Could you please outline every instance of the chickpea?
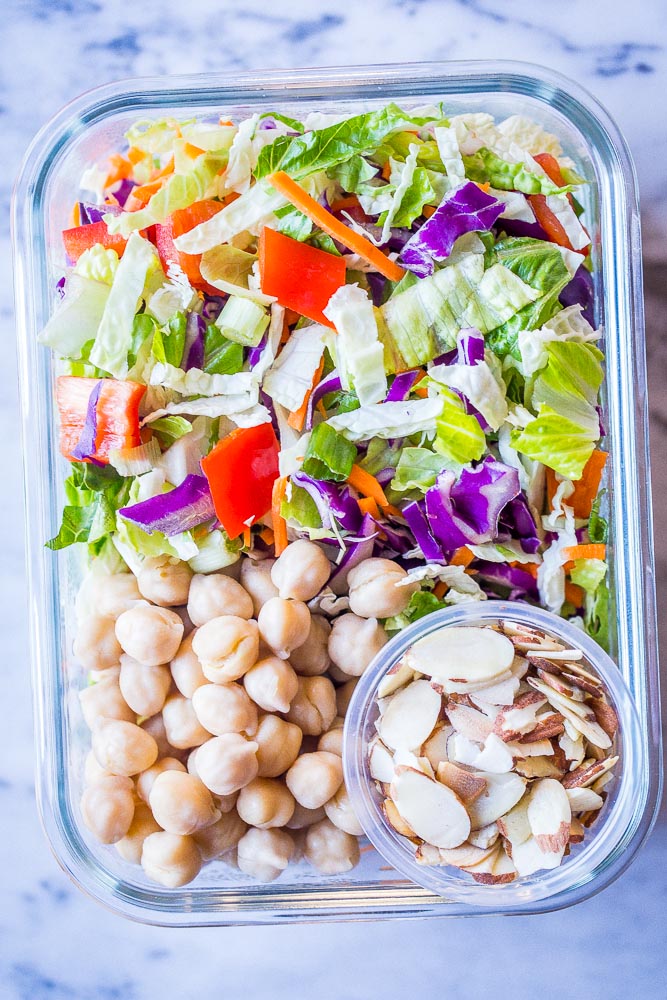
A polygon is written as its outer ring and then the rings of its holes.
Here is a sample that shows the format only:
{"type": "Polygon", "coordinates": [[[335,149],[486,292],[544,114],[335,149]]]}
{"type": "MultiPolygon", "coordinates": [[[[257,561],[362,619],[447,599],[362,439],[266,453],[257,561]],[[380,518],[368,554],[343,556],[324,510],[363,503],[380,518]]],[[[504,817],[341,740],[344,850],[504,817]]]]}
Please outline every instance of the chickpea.
{"type": "Polygon", "coordinates": [[[177,562],[165,557],[146,559],[137,578],[138,587],[143,597],[155,605],[163,607],[182,606],[187,604],[191,581],[193,577],[193,572],[185,562],[177,562]]]}
{"type": "Polygon", "coordinates": [[[186,697],[191,699],[196,689],[208,682],[203,673],[200,662],[192,647],[195,632],[193,632],[183,639],[176,654],[172,660],[170,666],[171,672],[174,682],[181,693],[186,697]]]}
{"type": "Polygon", "coordinates": [[[192,579],[188,601],[188,614],[194,625],[198,627],[220,616],[234,616],[248,620],[253,617],[253,606],[251,597],[237,581],[228,576],[219,573],[210,575],[196,574],[192,579]]]}
{"type": "Polygon", "coordinates": [[[271,577],[279,592],[279,596],[284,599],[293,599],[305,602],[315,597],[327,582],[331,573],[331,564],[321,548],[313,542],[305,539],[299,539],[289,544],[275,562],[271,572],[271,577]]]}
{"type": "Polygon", "coordinates": [[[283,827],[290,819],[294,811],[295,805],[294,797],[284,784],[276,779],[257,777],[240,791],[237,804],[237,811],[240,817],[250,826],[260,829],[265,829],[275,827],[283,827]]]}
{"type": "Polygon", "coordinates": [[[220,818],[220,812],[215,806],[210,792],[199,778],[191,774],[177,770],[166,770],[155,778],[149,796],[149,805],[158,824],[166,831],[185,835],[190,834],[215,822],[220,818]]]}
{"type": "Polygon", "coordinates": [[[141,722],[140,726],[143,730],[151,735],[155,740],[158,747],[158,758],[179,756],[178,752],[169,742],[166,731],[163,717],[161,712],[141,722]]]}
{"type": "Polygon", "coordinates": [[[222,736],[213,737],[199,749],[196,759],[196,767],[199,776],[209,790],[218,795],[227,795],[239,790],[249,783],[257,776],[258,764],[256,753],[257,743],[245,739],[239,734],[229,733],[222,736]]]}
{"type": "Polygon", "coordinates": [[[310,612],[306,604],[299,601],[286,600],[279,597],[275,597],[266,602],[261,609],[257,620],[261,637],[279,658],[287,659],[293,650],[304,643],[308,637],[310,629],[310,612]]]}
{"type": "Polygon", "coordinates": [[[141,663],[149,665],[158,665],[168,663],[175,656],[182,639],[184,628],[182,620],[176,613],[167,609],[145,604],[135,606],[121,614],[116,622],[116,636],[123,650],[141,663]]]}
{"type": "Polygon", "coordinates": [[[306,833],[305,855],[309,862],[319,871],[327,875],[339,874],[350,870],[358,864],[360,855],[358,840],[354,837],[336,826],[327,818],[311,826],[306,833]]]}
{"type": "Polygon", "coordinates": [[[349,680],[356,679],[352,677],[352,675],[348,674],[333,663],[331,663],[327,673],[330,679],[336,683],[341,684],[347,683],[349,680]]]}
{"type": "Polygon", "coordinates": [[[153,881],[169,888],[180,887],[194,880],[201,869],[201,856],[194,840],[191,836],[180,835],[161,831],[149,835],[144,841],[141,858],[141,863],[147,877],[153,881]]]}
{"type": "MultiPolygon", "coordinates": [[[[320,736],[316,749],[333,753],[342,758],[343,750],[343,725],[335,725],[336,719],[329,730],[320,736]]],[[[345,720],[340,719],[341,723],[345,720]]]]}
{"type": "Polygon", "coordinates": [[[364,831],[352,808],[348,791],[343,783],[336,793],[324,806],[325,813],[331,822],[340,829],[353,836],[364,836],[364,831]]]}
{"type": "Polygon", "coordinates": [[[116,842],[116,850],[126,861],[136,864],[140,864],[144,840],[150,835],[160,830],[160,826],[155,820],[149,807],[143,801],[136,804],[132,822],[125,836],[116,842]]]}
{"type": "Polygon", "coordinates": [[[94,607],[97,614],[115,619],[124,611],[127,610],[142,599],[137,584],[137,580],[133,573],[125,573],[109,574],[92,572],[84,583],[77,598],[77,613],[79,624],[83,622],[85,602],[90,602],[94,607]]]}
{"type": "Polygon", "coordinates": [[[337,755],[323,751],[300,755],[288,771],[286,777],[287,786],[299,804],[309,809],[316,809],[326,803],[337,792],[343,781],[342,761],[337,755]]]}
{"type": "Polygon", "coordinates": [[[115,622],[113,618],[94,614],[85,618],[79,623],[76,637],[73,644],[73,651],[75,656],[86,670],[104,670],[118,665],[121,652],[121,645],[115,633],[115,622]]]}
{"type": "Polygon", "coordinates": [[[192,836],[198,847],[203,860],[210,861],[234,849],[248,828],[246,823],[240,818],[235,809],[223,815],[213,824],[195,832],[192,836]]]}
{"type": "Polygon", "coordinates": [[[194,633],[192,648],[200,661],[203,673],[210,682],[223,684],[235,680],[243,676],[257,660],[259,648],[259,633],[257,623],[237,616],[227,615],[215,618],[203,625],[194,633]]]}
{"type": "Polygon", "coordinates": [[[290,661],[295,671],[304,676],[311,676],[323,674],[331,664],[328,651],[328,645],[331,627],[327,619],[321,615],[312,615],[308,637],[304,643],[292,651],[290,655],[290,661]]]}
{"type": "Polygon", "coordinates": [[[83,821],[99,842],[108,844],[116,842],[125,836],[130,827],[134,813],[133,784],[129,778],[115,775],[101,778],[84,790],[81,802],[81,810],[83,821]]]}
{"type": "Polygon", "coordinates": [[[278,596],[278,589],[271,579],[271,570],[275,563],[275,559],[266,559],[259,561],[246,558],[241,561],[240,581],[246,591],[251,595],[254,616],[256,619],[263,605],[273,598],[278,596]]]}
{"type": "Polygon", "coordinates": [[[283,830],[273,828],[264,830],[250,828],[238,842],[237,864],[241,871],[263,882],[270,882],[277,878],[289,863],[294,852],[294,842],[290,835],[283,830]]]}
{"type": "Polygon", "coordinates": [[[185,767],[178,759],[171,757],[164,757],[159,760],[151,767],[147,769],[136,777],[135,782],[137,794],[145,803],[148,803],[151,789],[154,782],[158,775],[170,770],[177,771],[182,773],[186,771],[185,767]]]}
{"type": "Polygon", "coordinates": [[[92,748],[99,765],[117,775],[132,776],[145,770],[154,764],[158,755],[158,746],[152,736],[134,723],[109,719],[101,719],[92,733],[92,748]]]}
{"type": "Polygon", "coordinates": [[[126,654],[122,654],[119,684],[123,697],[134,713],[139,716],[150,717],[161,711],[171,686],[172,678],[169,667],[164,665],[152,666],[140,663],[126,654]]]}
{"type": "Polygon", "coordinates": [[[99,719],[104,718],[110,718],[128,722],[136,722],[136,716],[124,698],[118,683],[118,679],[114,677],[107,679],[102,673],[102,679],[80,691],[79,699],[84,719],[89,728],[93,729],[99,719]]]}
{"type": "Polygon", "coordinates": [[[181,750],[199,746],[208,740],[211,735],[201,724],[195,712],[192,701],[179,694],[174,693],[167,698],[162,711],[162,715],[168,740],[171,746],[181,750]]]}
{"type": "Polygon", "coordinates": [[[276,777],[284,773],[293,763],[297,758],[302,741],[302,733],[299,727],[274,715],[261,715],[257,730],[253,737],[257,745],[258,773],[259,777],[276,777]]]}
{"type": "Polygon", "coordinates": [[[91,749],[86,756],[84,764],[84,784],[87,786],[93,785],[102,778],[113,777],[112,772],[102,767],[98,762],[94,754],[91,749]]]}
{"type": "Polygon", "coordinates": [[[258,718],[257,708],[241,685],[232,682],[224,685],[208,683],[198,688],[194,693],[192,703],[197,718],[207,731],[217,736],[230,732],[243,733],[252,737],[257,728],[258,718]]]}
{"type": "Polygon", "coordinates": [[[308,809],[301,805],[297,802],[291,818],[285,825],[289,830],[302,830],[326,817],[323,806],[316,809],[308,809]]]}
{"type": "Polygon", "coordinates": [[[345,717],[355,688],[358,682],[358,677],[347,682],[337,689],[335,695],[336,699],[337,713],[340,716],[345,717]]]}
{"type": "Polygon", "coordinates": [[[220,812],[225,814],[231,812],[235,809],[236,803],[238,799],[239,791],[226,795],[215,795],[214,798],[215,803],[220,812]]]}
{"type": "Polygon", "coordinates": [[[318,736],[328,729],[336,715],[336,694],[333,684],[328,678],[321,676],[298,678],[298,690],[291,703],[289,710],[286,714],[287,720],[299,726],[305,735],[318,736]]]}
{"type": "Polygon", "coordinates": [[[258,706],[266,711],[287,712],[299,686],[297,676],[288,662],[275,656],[267,656],[256,663],[245,675],[243,680],[245,688],[248,694],[258,706]]]}
{"type": "Polygon", "coordinates": [[[403,586],[395,585],[407,577],[407,573],[401,566],[389,559],[377,558],[369,558],[351,569],[348,578],[350,608],[353,613],[364,618],[385,618],[400,614],[405,610],[413,593],[419,589],[419,585],[416,581],[403,586]]]}
{"type": "Polygon", "coordinates": [[[351,613],[345,613],[335,620],[328,645],[329,656],[337,666],[351,676],[361,676],[376,655],[388,640],[387,634],[376,618],[363,618],[351,613]]]}

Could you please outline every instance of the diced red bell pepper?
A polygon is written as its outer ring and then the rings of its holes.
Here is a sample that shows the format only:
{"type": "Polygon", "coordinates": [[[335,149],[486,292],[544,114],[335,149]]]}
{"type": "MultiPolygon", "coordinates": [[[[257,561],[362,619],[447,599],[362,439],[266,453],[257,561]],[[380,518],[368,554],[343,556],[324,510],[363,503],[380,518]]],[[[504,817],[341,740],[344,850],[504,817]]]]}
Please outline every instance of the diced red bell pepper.
{"type": "Polygon", "coordinates": [[[95,451],[91,459],[107,464],[110,450],[136,447],[141,444],[139,421],[139,404],[146,390],[146,386],[135,382],[110,379],[98,379],[74,376],[59,376],[56,385],[56,399],[60,416],[60,450],[65,457],[74,462],[72,453],[79,441],[85,425],[89,399],[94,388],[101,381],[101,387],[96,409],[96,424],[95,451]]]}
{"type": "Polygon", "coordinates": [[[63,231],[62,236],[67,255],[72,261],[77,262],[82,254],[88,249],[95,245],[100,244],[107,248],[115,250],[120,258],[123,253],[127,244],[127,240],[119,234],[111,235],[105,222],[101,220],[94,223],[74,227],[63,231]]]}
{"type": "Polygon", "coordinates": [[[187,208],[175,211],[168,220],[155,226],[155,243],[165,274],[170,264],[180,267],[194,288],[213,294],[219,294],[219,290],[209,284],[202,278],[200,270],[201,254],[186,254],[176,250],[175,239],[216,215],[225,206],[222,202],[211,200],[204,200],[195,203],[187,208]]]}
{"type": "Polygon", "coordinates": [[[259,243],[259,267],[262,293],[276,297],[279,303],[317,322],[333,328],[333,324],[322,314],[332,296],[345,282],[345,262],[342,258],[293,239],[265,226],[262,231],[259,243]]]}
{"type": "Polygon", "coordinates": [[[235,538],[251,524],[267,513],[271,507],[273,485],[279,474],[278,456],[279,445],[271,423],[264,423],[254,427],[237,429],[221,440],[201,462],[202,469],[208,481],[218,519],[230,538],[235,538]]]}

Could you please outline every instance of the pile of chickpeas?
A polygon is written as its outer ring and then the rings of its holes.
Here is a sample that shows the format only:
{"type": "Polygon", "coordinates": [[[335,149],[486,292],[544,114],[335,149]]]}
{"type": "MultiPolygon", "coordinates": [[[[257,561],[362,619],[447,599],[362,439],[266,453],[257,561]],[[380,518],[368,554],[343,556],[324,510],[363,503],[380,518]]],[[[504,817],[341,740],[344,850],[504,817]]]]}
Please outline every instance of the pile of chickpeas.
{"type": "Polygon", "coordinates": [[[305,858],[323,875],[344,873],[358,864],[360,828],[343,781],[342,744],[344,718],[355,684],[387,638],[380,620],[402,612],[418,584],[395,585],[407,576],[401,567],[387,559],[369,558],[350,571],[347,582],[350,609],[332,619],[307,607],[327,585],[333,568],[323,549],[312,541],[296,540],[276,559],[243,557],[228,571],[195,575],[185,563],[167,559],[146,560],[139,574],[90,575],[81,594],[74,652],[93,682],[80,693],[81,710],[92,735],[92,748],[86,759],[81,812],[84,823],[101,843],[112,844],[125,860],[141,865],[148,878],[167,887],[180,887],[194,880],[205,863],[219,858],[264,883],[276,879],[290,863],[305,858]]]}

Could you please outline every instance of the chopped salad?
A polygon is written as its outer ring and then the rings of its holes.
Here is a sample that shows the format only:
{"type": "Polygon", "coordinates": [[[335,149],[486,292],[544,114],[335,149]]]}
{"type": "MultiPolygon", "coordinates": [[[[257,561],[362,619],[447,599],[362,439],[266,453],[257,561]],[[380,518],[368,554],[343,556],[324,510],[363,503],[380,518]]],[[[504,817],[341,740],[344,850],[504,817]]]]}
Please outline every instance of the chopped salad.
{"type": "Polygon", "coordinates": [[[607,457],[598,401],[604,366],[594,325],[590,241],[578,195],[583,183],[554,136],[518,114],[499,122],[487,113],[449,115],[443,105],[411,109],[391,105],[351,117],[310,113],[303,122],[269,111],[239,121],[140,121],[127,132],[127,148],[86,172],[71,227],[62,232],[68,267],[58,285],[61,301],[39,339],[61,359],[56,385],[61,453],[71,462],[61,528],[48,544],[53,550],[84,542],[94,562],[138,575],[147,560],[172,557],[200,575],[226,569],[242,558],[276,557],[295,539],[315,540],[331,560],[332,572],[316,601],[327,615],[346,608],[347,574],[372,556],[392,560],[408,572],[410,598],[403,611],[383,621],[389,633],[448,603],[502,597],[534,603],[579,622],[604,645],[607,631],[606,530],[600,485],[607,457]]]}

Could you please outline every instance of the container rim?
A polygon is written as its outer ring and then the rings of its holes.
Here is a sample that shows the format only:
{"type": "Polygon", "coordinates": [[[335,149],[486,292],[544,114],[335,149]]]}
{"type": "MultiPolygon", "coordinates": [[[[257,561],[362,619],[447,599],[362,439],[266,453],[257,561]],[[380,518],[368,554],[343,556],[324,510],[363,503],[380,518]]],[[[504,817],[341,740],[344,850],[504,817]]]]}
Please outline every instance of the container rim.
{"type": "MultiPolygon", "coordinates": [[[[633,383],[645,370],[641,289],[641,247],[637,209],[637,184],[629,150],[617,127],[597,99],[562,74],[527,62],[506,60],[412,63],[136,78],[102,85],[70,101],[43,126],[27,149],[12,197],[12,234],[15,258],[15,293],[19,347],[33,696],[36,736],[36,786],[42,822],[58,862],[85,891],[117,911],[135,919],[172,925],[197,924],[261,923],[273,919],[339,919],[394,915],[405,917],[494,911],[439,899],[410,885],[392,889],[393,913],[376,901],[364,911],[372,885],[356,885],[346,898],[334,886],[313,895],[323,908],[309,910],[303,903],[309,889],[248,894],[247,899],[209,890],[132,895],[132,886],[94,868],[86,861],[84,840],[57,814],[59,777],[54,756],[62,751],[62,738],[52,714],[63,710],[53,701],[62,652],[52,631],[63,611],[42,542],[49,524],[49,486],[54,474],[54,459],[48,448],[48,433],[42,423],[50,412],[35,375],[40,366],[35,334],[47,307],[46,291],[37,280],[38,257],[32,249],[43,244],[38,208],[50,176],[75,140],[92,126],[124,112],[152,114],[181,103],[200,106],[303,98],[321,101],[423,100],[434,94],[468,96],[494,91],[534,100],[563,116],[585,141],[591,156],[607,157],[615,169],[607,192],[616,195],[616,215],[609,214],[604,223],[617,246],[602,247],[613,319],[623,308],[634,318],[636,339],[632,347],[611,342],[606,353],[609,371],[626,366],[628,377],[618,388],[613,427],[615,439],[631,470],[624,488],[616,490],[614,519],[617,524],[630,502],[638,515],[628,527],[627,566],[617,596],[627,669],[636,671],[634,692],[645,727],[646,744],[656,761],[645,790],[641,823],[627,854],[632,857],[647,837],[657,814],[662,779],[651,504],[648,488],[647,402],[635,396],[633,383]],[[28,455],[38,456],[29,468],[28,455]],[[647,481],[637,474],[640,465],[647,481]]],[[[549,911],[594,894],[613,879],[608,872],[574,900],[562,896],[517,907],[515,913],[549,911]]]]}

